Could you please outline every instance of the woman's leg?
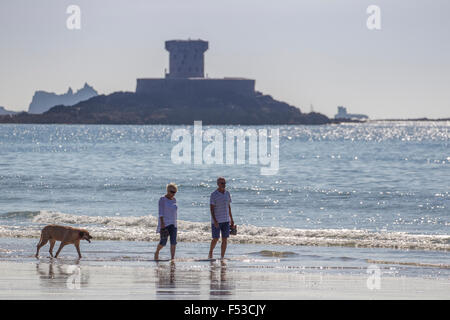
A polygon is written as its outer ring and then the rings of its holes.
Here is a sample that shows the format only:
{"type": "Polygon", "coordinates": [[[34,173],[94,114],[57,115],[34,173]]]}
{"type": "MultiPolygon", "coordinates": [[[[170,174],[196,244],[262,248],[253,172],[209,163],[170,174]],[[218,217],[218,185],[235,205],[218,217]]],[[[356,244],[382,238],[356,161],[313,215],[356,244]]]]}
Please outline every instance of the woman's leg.
{"type": "Polygon", "coordinates": [[[171,245],[171,250],[170,248],[171,252],[171,260],[174,260],[175,257],[176,245],[171,245]]]}
{"type": "Polygon", "coordinates": [[[176,247],[177,241],[177,229],[174,225],[170,225],[168,228],[169,231],[171,248],[170,247],[171,255],[171,260],[174,260],[175,256],[176,247]]]}
{"type": "Polygon", "coordinates": [[[158,244],[156,251],[154,255],[154,260],[159,260],[159,252],[164,246],[160,244],[158,244]]]}
{"type": "Polygon", "coordinates": [[[160,235],[160,241],[157,247],[156,251],[154,255],[154,260],[159,260],[159,253],[162,248],[166,245],[167,241],[167,235],[161,232],[160,235]]]}

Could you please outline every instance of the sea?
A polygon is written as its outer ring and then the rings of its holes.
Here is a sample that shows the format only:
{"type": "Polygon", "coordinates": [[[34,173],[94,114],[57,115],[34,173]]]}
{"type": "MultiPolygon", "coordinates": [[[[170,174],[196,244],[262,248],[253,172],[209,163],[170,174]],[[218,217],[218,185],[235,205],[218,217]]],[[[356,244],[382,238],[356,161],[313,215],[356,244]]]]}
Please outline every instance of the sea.
{"type": "MultiPolygon", "coordinates": [[[[178,240],[176,261],[193,268],[208,267],[206,260],[211,234],[209,196],[217,188],[216,178],[224,176],[232,199],[231,209],[239,233],[230,237],[227,253],[228,264],[236,270],[254,268],[279,272],[321,272],[366,274],[370,270],[379,269],[381,273],[392,276],[450,278],[450,121],[371,121],[364,123],[348,123],[312,126],[295,125],[273,126],[203,126],[203,130],[213,129],[225,133],[227,129],[279,130],[278,171],[270,175],[261,174],[261,163],[249,163],[175,163],[172,153],[178,142],[173,140],[173,132],[179,128],[193,133],[193,126],[153,125],[60,125],[0,124],[0,260],[33,262],[40,231],[46,224],[58,224],[86,228],[93,237],[92,243],[82,242],[83,263],[97,265],[114,264],[130,266],[151,264],[159,236],[156,232],[159,198],[165,194],[166,185],[171,182],[178,184],[178,240]]],[[[68,246],[61,253],[61,259],[75,259],[77,255],[74,247],[68,246]]],[[[48,259],[48,246],[41,249],[41,259],[48,259]]],[[[159,255],[169,259],[169,251],[166,247],[159,255]]],[[[219,245],[214,256],[219,256],[219,245]]]]}

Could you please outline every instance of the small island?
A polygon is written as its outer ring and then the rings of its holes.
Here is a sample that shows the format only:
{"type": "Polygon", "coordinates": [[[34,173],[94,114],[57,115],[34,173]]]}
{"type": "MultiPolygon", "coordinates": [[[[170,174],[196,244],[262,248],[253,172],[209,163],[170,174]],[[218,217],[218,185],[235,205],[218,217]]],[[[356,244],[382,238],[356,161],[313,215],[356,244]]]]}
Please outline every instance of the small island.
{"type": "Polygon", "coordinates": [[[226,125],[230,124],[253,125],[270,125],[299,124],[316,125],[332,123],[330,119],[324,115],[316,112],[302,113],[299,108],[274,99],[269,95],[264,94],[255,90],[255,80],[242,78],[209,78],[204,76],[204,53],[208,48],[208,42],[201,40],[173,40],[165,42],[166,48],[170,52],[169,64],[170,72],[165,74],[165,78],[157,78],[137,79],[136,92],[117,92],[107,95],[94,96],[70,106],[59,104],[40,114],[36,114],[24,112],[16,114],[0,116],[0,123],[80,124],[191,124],[196,120],[202,120],[205,125],[226,125]]]}

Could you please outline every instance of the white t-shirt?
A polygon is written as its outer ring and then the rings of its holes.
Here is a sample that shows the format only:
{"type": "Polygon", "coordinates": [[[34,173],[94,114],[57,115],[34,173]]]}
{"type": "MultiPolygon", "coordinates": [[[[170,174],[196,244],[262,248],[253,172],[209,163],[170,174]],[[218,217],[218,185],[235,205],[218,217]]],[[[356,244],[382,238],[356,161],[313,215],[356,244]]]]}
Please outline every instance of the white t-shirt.
{"type": "Polygon", "coordinates": [[[174,227],[177,227],[177,208],[176,199],[174,198],[171,200],[164,196],[162,196],[159,201],[159,214],[158,221],[157,232],[160,232],[161,226],[161,222],[160,217],[163,217],[164,222],[165,226],[166,227],[170,225],[174,225],[174,227]]]}
{"type": "MultiPolygon", "coordinates": [[[[218,223],[229,222],[230,222],[229,211],[229,206],[232,201],[231,200],[231,196],[229,192],[225,190],[224,194],[217,190],[216,190],[211,194],[210,199],[210,204],[215,206],[214,207],[214,212],[216,219],[218,223]]],[[[214,221],[211,214],[211,222],[214,223],[214,221]]]]}

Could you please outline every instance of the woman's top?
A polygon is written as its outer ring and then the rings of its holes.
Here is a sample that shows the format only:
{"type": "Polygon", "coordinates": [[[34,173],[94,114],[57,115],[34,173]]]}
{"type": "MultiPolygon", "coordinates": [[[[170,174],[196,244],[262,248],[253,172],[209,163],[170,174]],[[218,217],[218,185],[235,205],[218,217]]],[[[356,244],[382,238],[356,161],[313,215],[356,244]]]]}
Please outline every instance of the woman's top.
{"type": "Polygon", "coordinates": [[[177,227],[177,208],[176,199],[174,198],[171,200],[164,196],[162,196],[159,201],[159,214],[158,221],[157,232],[160,232],[161,228],[161,221],[160,217],[163,217],[164,222],[165,226],[166,227],[170,225],[174,225],[174,227],[177,227]]]}

